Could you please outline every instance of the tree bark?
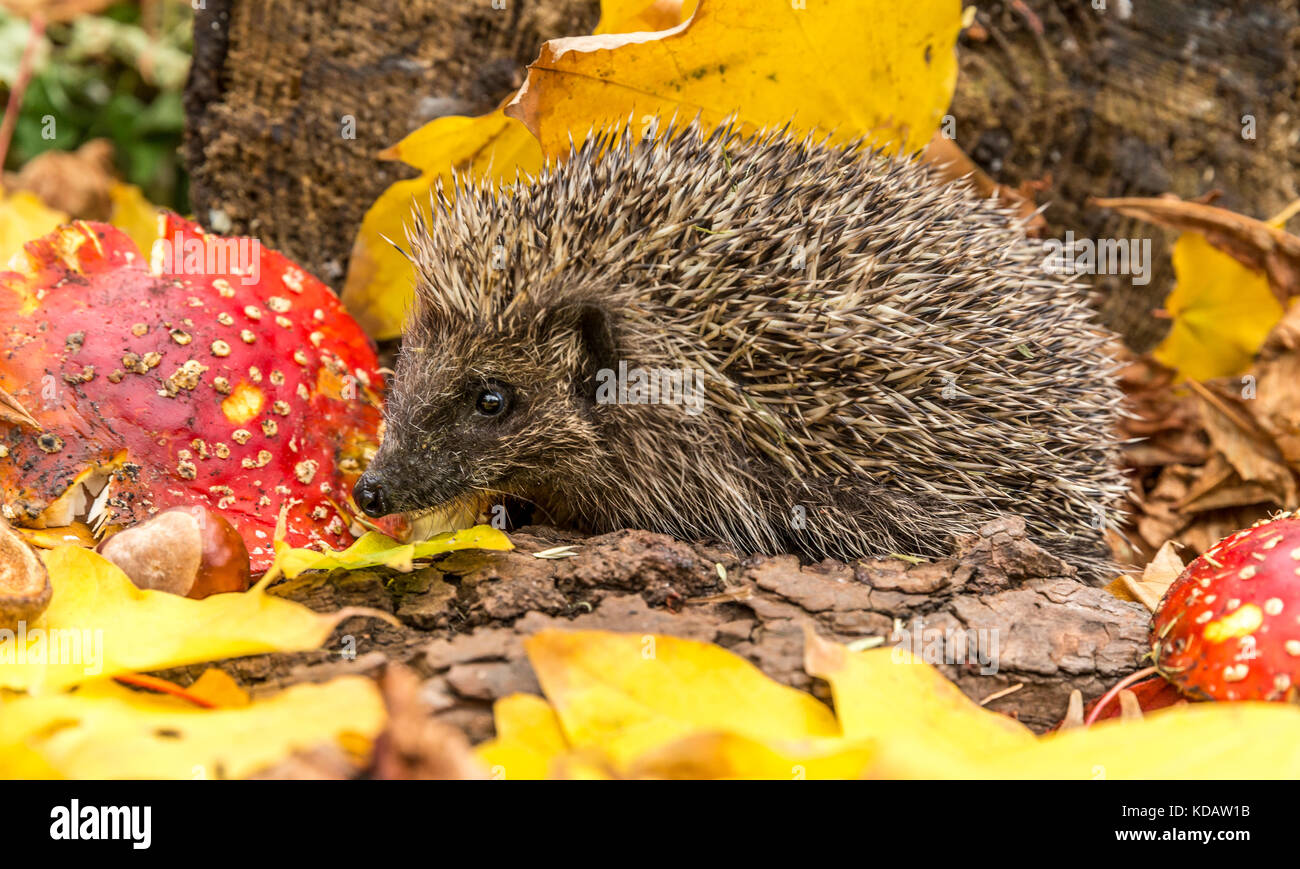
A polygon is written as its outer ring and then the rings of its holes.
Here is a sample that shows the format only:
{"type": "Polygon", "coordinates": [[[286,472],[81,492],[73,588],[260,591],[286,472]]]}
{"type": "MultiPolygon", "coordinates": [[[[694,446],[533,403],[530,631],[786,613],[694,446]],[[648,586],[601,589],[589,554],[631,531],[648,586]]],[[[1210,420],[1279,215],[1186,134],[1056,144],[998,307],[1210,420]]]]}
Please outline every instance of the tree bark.
{"type": "MultiPolygon", "coordinates": [[[[1187,198],[1222,189],[1221,205],[1257,217],[1268,217],[1300,194],[1300,0],[988,0],[959,42],[960,74],[952,111],[957,142],[996,180],[1009,185],[1039,185],[1051,234],[1093,238],[1153,238],[1151,282],[1136,286],[1128,275],[1096,278],[1101,317],[1140,352],[1162,337],[1166,324],[1152,316],[1173,284],[1169,233],[1087,205],[1089,196],[1148,196],[1171,192],[1187,198]]],[[[497,11],[490,0],[294,0],[210,0],[195,20],[196,59],[187,91],[188,159],[196,215],[211,230],[257,235],[338,288],[364,211],[388,185],[413,173],[374,155],[436,116],[487,112],[522,81],[523,69],[547,38],[588,33],[597,21],[596,0],[509,0],[497,11]],[[355,118],[355,140],[343,137],[344,116],[355,118]]]]}
{"type": "Polygon", "coordinates": [[[979,4],[978,25],[961,36],[959,84],[953,107],[957,142],[978,164],[1004,185],[1047,182],[1039,196],[1053,236],[1071,231],[1079,238],[1152,238],[1151,282],[1136,286],[1129,275],[1096,278],[1101,316],[1137,351],[1149,349],[1167,330],[1167,322],[1152,316],[1174,284],[1169,254],[1175,234],[1089,205],[1088,197],[1177,195],[1187,199],[1222,190],[1218,205],[1263,219],[1276,213],[1300,195],[1300,5],[1292,0],[995,0],[979,4]]]}
{"type": "MultiPolygon", "coordinates": [[[[988,707],[1016,717],[1041,733],[1062,719],[1071,691],[1078,689],[1090,700],[1139,667],[1148,650],[1149,612],[1077,580],[1074,569],[1032,543],[1019,519],[997,520],[960,544],[952,559],[913,564],[894,559],[802,565],[792,556],[741,558],[724,549],[635,530],[587,538],[536,525],[511,534],[518,549],[508,553],[456,552],[411,575],[382,570],[305,576],[277,587],[275,592],[324,612],[355,604],[393,612],[401,628],[361,617],[345,622],[324,649],[308,653],[252,656],[221,665],[256,693],[349,673],[376,673],[388,660],[410,665],[424,680],[422,692],[442,720],[463,729],[475,743],[492,736],[491,703],[513,692],[541,692],[521,645],[526,636],[549,627],[667,634],[722,645],[752,662],[773,679],[830,700],[828,686],[803,671],[804,625],[837,642],[900,645],[931,661],[977,702],[1006,691],[988,707]],[[540,558],[533,554],[572,545],[573,557],[540,558]]],[[[186,684],[205,667],[197,665],[164,675],[186,684]]]]}
{"type": "Polygon", "coordinates": [[[523,70],[548,38],[591,32],[598,18],[598,0],[321,0],[209,0],[195,17],[195,57],[186,91],[187,132],[186,161],[192,179],[191,196],[196,216],[205,227],[221,233],[251,235],[294,259],[329,284],[340,288],[353,241],[366,210],[389,185],[417,173],[400,163],[379,160],[376,155],[435,117],[454,114],[475,115],[489,111],[523,82],[523,70]]]}

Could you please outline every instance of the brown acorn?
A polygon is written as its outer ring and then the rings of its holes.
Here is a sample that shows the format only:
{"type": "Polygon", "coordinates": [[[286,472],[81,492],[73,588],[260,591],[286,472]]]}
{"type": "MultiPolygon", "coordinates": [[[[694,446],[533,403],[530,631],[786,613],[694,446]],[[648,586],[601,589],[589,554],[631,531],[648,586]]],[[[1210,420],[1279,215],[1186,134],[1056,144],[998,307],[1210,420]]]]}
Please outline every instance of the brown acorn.
{"type": "Polygon", "coordinates": [[[249,554],[241,536],[223,516],[202,506],[195,506],[167,509],[145,522],[118,532],[99,545],[98,552],[121,569],[140,588],[159,590],[196,599],[219,593],[245,591],[250,585],[249,554]]]}

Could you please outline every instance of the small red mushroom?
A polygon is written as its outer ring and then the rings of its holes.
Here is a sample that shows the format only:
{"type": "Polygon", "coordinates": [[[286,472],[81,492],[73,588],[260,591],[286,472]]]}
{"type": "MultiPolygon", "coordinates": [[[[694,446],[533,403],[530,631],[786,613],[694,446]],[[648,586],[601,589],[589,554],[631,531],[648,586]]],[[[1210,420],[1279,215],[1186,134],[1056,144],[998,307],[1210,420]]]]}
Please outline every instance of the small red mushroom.
{"type": "Polygon", "coordinates": [[[272,539],[280,507],[289,504],[285,539],[293,546],[346,546],[351,540],[349,517],[339,511],[377,442],[383,384],[372,343],[327,287],[286,258],[252,240],[215,237],[176,215],[166,215],[161,239],[148,257],[120,229],[78,221],[30,243],[0,277],[0,409],[0,480],[4,516],[17,525],[40,528],[64,526],[81,518],[96,529],[137,524],[173,506],[203,505],[224,515],[244,538],[256,573],[273,561],[272,539]]]}
{"type": "Polygon", "coordinates": [[[1153,655],[1156,669],[1189,696],[1217,700],[1291,700],[1300,681],[1300,519],[1288,513],[1222,539],[1187,567],[1166,593],[1155,614],[1152,631],[1153,655]]]}

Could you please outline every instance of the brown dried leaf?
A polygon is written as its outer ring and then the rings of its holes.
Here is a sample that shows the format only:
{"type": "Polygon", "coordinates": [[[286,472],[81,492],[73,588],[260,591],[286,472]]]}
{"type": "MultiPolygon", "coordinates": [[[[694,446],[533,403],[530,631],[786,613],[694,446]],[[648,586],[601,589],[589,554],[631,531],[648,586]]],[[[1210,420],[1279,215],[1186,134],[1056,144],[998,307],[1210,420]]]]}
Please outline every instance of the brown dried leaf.
{"type": "Polygon", "coordinates": [[[1181,231],[1201,234],[1216,248],[1248,267],[1265,273],[1274,292],[1284,305],[1290,296],[1300,294],[1300,238],[1265,222],[1221,208],[1171,197],[1149,198],[1127,197],[1117,198],[1090,199],[1091,205],[1113,209],[1124,215],[1181,231]]]}
{"type": "Polygon", "coordinates": [[[1260,427],[1251,416],[1236,403],[1202,384],[1190,380],[1189,385],[1201,400],[1202,419],[1214,447],[1219,450],[1244,481],[1261,483],[1269,490],[1275,500],[1282,504],[1295,504],[1297,496],[1296,480],[1269,434],[1260,427]]]}
{"type": "Polygon", "coordinates": [[[371,770],[374,777],[381,779],[408,780],[417,779],[462,780],[487,778],[486,771],[471,751],[468,739],[461,731],[432,717],[428,706],[421,697],[421,680],[415,672],[399,664],[390,664],[380,677],[379,683],[389,714],[388,725],[376,741],[371,770]]]}

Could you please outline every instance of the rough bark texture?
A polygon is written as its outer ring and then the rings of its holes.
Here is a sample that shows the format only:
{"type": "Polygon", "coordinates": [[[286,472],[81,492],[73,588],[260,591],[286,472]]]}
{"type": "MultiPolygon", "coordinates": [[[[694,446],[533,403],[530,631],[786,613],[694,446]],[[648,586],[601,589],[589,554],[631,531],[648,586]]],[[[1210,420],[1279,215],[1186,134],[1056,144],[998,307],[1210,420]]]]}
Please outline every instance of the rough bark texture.
{"type": "MultiPolygon", "coordinates": [[[[1010,184],[1046,182],[1040,195],[1053,236],[1072,231],[1080,238],[1152,237],[1154,270],[1150,284],[1135,287],[1127,276],[1097,278],[1102,316],[1139,351],[1153,345],[1165,328],[1152,314],[1171,287],[1170,234],[1086,205],[1089,196],[1225,193],[1219,204],[1258,217],[1270,216],[1300,194],[1300,0],[1108,0],[1099,11],[1092,0],[991,0],[979,4],[978,25],[961,36],[959,85],[952,109],[957,142],[997,180],[1010,184]],[[1244,115],[1255,118],[1255,139],[1242,136],[1244,115]]],[[[522,71],[547,37],[588,33],[596,20],[596,0],[510,0],[505,10],[493,10],[491,0],[301,0],[211,0],[196,18],[196,60],[187,93],[188,157],[196,215],[209,228],[256,235],[338,287],[363,212],[388,185],[411,174],[399,164],[380,162],[374,155],[435,116],[487,112],[522,80],[522,71]],[[356,139],[341,137],[342,116],[356,118],[356,139]]]]}
{"type": "Polygon", "coordinates": [[[522,71],[549,37],[589,33],[598,19],[598,0],[401,0],[210,0],[195,18],[195,58],[186,92],[187,130],[186,158],[196,216],[206,227],[221,232],[252,235],[293,258],[335,288],[341,284],[352,243],[366,209],[391,183],[417,174],[403,164],[379,160],[376,155],[436,116],[487,113],[523,82],[522,71]]]}
{"type": "Polygon", "coordinates": [[[1217,204],[1261,219],[1271,216],[1300,195],[1300,1],[1288,0],[1106,0],[1099,11],[1094,0],[997,0],[979,4],[978,29],[965,31],[961,39],[959,85],[953,108],[957,143],[997,180],[1010,185],[1051,180],[1040,196],[1052,235],[1073,231],[1081,239],[1152,237],[1153,275],[1149,284],[1135,287],[1128,276],[1098,277],[1102,318],[1139,351],[1148,349],[1167,329],[1151,312],[1160,307],[1174,280],[1169,255],[1174,234],[1087,205],[1088,197],[1177,195],[1186,198],[1222,190],[1217,204]],[[1244,135],[1245,115],[1254,118],[1254,138],[1244,135]]]}
{"type": "MultiPolygon", "coordinates": [[[[422,692],[442,720],[463,729],[475,743],[492,735],[491,702],[514,691],[541,693],[522,649],[522,638],[548,627],[666,634],[717,643],[748,659],[774,679],[830,700],[826,685],[803,672],[803,625],[812,625],[822,636],[846,643],[877,637],[887,643],[898,619],[923,640],[910,648],[937,653],[939,667],[968,695],[978,701],[1017,685],[1024,686],[988,704],[1042,732],[1058,723],[1075,688],[1089,700],[1138,667],[1147,650],[1148,611],[1076,580],[1075,570],[1028,541],[1020,519],[997,520],[963,542],[953,559],[915,564],[897,560],[801,565],[793,556],[741,559],[725,550],[637,530],[586,538],[534,525],[511,535],[518,548],[511,553],[456,553],[410,575],[374,571],[308,576],[279,587],[279,593],[325,612],[348,604],[369,606],[396,614],[402,628],[367,619],[348,620],[323,649],[312,653],[253,656],[222,665],[256,692],[352,672],[374,673],[390,660],[411,665],[425,679],[422,692]],[[961,652],[970,637],[981,637],[998,672],[981,675],[976,655],[961,652]],[[566,558],[538,558],[531,554],[570,543],[576,555],[566,558]]],[[[198,675],[202,666],[166,674],[184,683],[198,675]]]]}

